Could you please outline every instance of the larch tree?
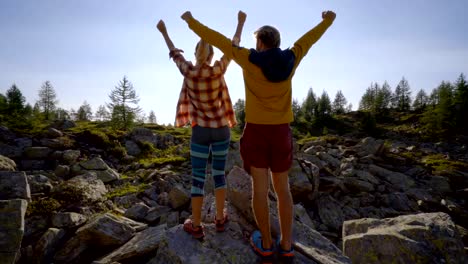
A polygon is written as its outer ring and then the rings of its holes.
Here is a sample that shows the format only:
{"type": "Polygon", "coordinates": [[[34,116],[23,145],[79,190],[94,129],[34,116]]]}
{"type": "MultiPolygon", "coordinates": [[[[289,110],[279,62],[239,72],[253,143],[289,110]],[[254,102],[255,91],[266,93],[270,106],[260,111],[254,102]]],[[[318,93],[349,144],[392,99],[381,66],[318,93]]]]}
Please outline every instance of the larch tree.
{"type": "Polygon", "coordinates": [[[426,93],[423,89],[420,89],[416,95],[412,105],[413,109],[417,111],[421,111],[425,109],[429,101],[429,98],[426,93]]]}
{"type": "Polygon", "coordinates": [[[107,106],[111,114],[111,120],[112,124],[115,128],[122,129],[126,130],[132,126],[137,117],[141,110],[138,105],[139,99],[133,86],[131,82],[130,82],[125,75],[116,87],[112,90],[109,96],[111,102],[107,104],[107,106]]]}
{"type": "Polygon", "coordinates": [[[97,110],[95,114],[95,118],[99,121],[106,121],[110,119],[110,115],[105,106],[104,105],[100,105],[97,110]]]}
{"type": "Polygon", "coordinates": [[[58,103],[56,92],[50,82],[51,81],[45,81],[41,87],[39,91],[39,97],[38,104],[40,108],[45,119],[45,120],[49,120],[51,118],[58,103]]]}
{"type": "Polygon", "coordinates": [[[455,94],[454,98],[456,121],[456,125],[458,129],[461,129],[461,131],[468,132],[468,122],[466,122],[467,119],[465,115],[468,113],[468,86],[467,82],[463,73],[459,77],[455,83],[455,94]]]}
{"type": "Polygon", "coordinates": [[[332,106],[332,112],[335,114],[344,114],[346,111],[346,107],[347,101],[341,90],[339,90],[336,94],[332,106]]]}
{"type": "Polygon", "coordinates": [[[157,123],[156,116],[153,110],[152,110],[149,112],[148,121],[150,124],[155,124],[157,123]]]}
{"type": "Polygon", "coordinates": [[[396,110],[404,112],[410,110],[411,102],[411,92],[409,84],[407,80],[403,77],[402,79],[396,87],[395,90],[393,97],[393,105],[396,110]]]}
{"type": "Polygon", "coordinates": [[[92,118],[92,109],[89,103],[86,102],[88,101],[84,101],[83,103],[78,109],[76,113],[76,118],[74,118],[78,121],[90,121],[92,118]]]}

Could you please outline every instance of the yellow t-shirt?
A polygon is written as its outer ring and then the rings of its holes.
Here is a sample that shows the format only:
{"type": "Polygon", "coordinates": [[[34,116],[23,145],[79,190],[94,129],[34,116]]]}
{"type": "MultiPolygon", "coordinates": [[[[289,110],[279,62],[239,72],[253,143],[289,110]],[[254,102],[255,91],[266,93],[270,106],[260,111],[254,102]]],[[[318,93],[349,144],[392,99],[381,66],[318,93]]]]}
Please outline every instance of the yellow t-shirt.
{"type": "Polygon", "coordinates": [[[204,40],[222,51],[224,55],[232,59],[239,64],[243,71],[246,98],[245,101],[245,120],[247,123],[262,124],[281,124],[293,122],[292,103],[292,78],[298,65],[313,44],[317,42],[331,24],[332,20],[324,20],[297,40],[291,49],[295,56],[295,62],[293,70],[287,80],[280,82],[270,82],[264,75],[261,68],[249,61],[250,50],[246,48],[234,46],[230,39],[215,31],[205,26],[195,19],[191,19],[187,21],[190,28],[204,40]]]}

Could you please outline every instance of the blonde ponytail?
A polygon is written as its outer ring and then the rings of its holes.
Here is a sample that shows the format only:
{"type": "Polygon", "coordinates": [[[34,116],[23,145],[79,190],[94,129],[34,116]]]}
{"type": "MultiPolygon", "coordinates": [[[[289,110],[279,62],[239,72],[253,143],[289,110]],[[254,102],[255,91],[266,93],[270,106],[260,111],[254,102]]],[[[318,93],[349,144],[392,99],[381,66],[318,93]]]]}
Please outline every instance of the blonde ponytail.
{"type": "Polygon", "coordinates": [[[196,61],[196,65],[200,65],[199,66],[206,62],[210,63],[210,61],[214,53],[213,48],[211,45],[206,42],[202,40],[201,40],[197,43],[195,53],[196,61]]]}

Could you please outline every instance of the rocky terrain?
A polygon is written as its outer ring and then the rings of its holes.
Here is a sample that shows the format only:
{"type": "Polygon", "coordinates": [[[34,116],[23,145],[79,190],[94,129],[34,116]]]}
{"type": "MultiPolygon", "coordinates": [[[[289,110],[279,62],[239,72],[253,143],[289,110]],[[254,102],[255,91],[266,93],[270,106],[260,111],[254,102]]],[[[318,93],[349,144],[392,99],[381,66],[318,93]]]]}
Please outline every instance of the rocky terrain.
{"type": "MultiPolygon", "coordinates": [[[[194,240],[182,230],[182,223],[190,214],[190,192],[191,170],[187,152],[188,140],[166,133],[145,128],[136,128],[127,134],[111,139],[111,146],[91,133],[70,131],[73,123],[57,125],[38,135],[28,136],[15,134],[6,127],[0,127],[0,263],[192,263],[256,263],[256,257],[248,245],[248,236],[255,228],[250,206],[250,177],[242,169],[238,142],[232,142],[227,165],[228,200],[227,205],[230,217],[226,232],[216,234],[213,222],[214,203],[212,181],[207,182],[203,218],[207,237],[202,241],[194,240]],[[149,148],[158,151],[173,150],[179,157],[151,163],[138,162],[138,157],[149,148]]],[[[408,140],[385,140],[368,137],[335,136],[330,135],[295,143],[295,161],[290,173],[290,184],[295,206],[294,232],[296,255],[295,263],[466,263],[468,242],[468,156],[466,145],[459,145],[412,142],[408,140]]],[[[270,201],[273,233],[278,234],[275,196],[271,192],[270,201]]]]}

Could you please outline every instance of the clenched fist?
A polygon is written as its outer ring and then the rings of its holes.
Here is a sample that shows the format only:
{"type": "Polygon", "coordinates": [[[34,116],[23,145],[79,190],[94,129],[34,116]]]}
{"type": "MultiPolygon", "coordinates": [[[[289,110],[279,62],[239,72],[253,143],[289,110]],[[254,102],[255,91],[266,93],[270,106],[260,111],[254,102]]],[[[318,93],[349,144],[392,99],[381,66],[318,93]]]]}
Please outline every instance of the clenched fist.
{"type": "Polygon", "coordinates": [[[322,18],[325,20],[329,20],[333,21],[336,17],[336,14],[332,11],[328,11],[330,10],[322,12],[322,18]]]}

